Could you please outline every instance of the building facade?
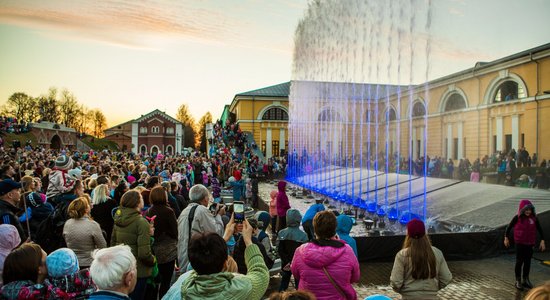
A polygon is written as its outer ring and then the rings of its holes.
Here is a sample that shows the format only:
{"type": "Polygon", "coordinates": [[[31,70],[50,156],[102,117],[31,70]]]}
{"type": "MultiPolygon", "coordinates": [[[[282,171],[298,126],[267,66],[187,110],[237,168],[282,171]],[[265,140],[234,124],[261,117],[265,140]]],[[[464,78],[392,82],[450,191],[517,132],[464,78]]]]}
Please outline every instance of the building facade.
{"type": "Polygon", "coordinates": [[[183,124],[165,113],[157,109],[136,119],[114,126],[104,131],[106,139],[116,142],[121,150],[128,151],[130,150],[135,153],[158,154],[156,153],[171,154],[182,153],[183,137],[183,124]]]}
{"type": "Polygon", "coordinates": [[[31,133],[36,137],[38,145],[39,145],[47,149],[57,149],[57,150],[66,148],[71,149],[75,149],[77,145],[77,134],[75,129],[67,127],[63,125],[50,122],[41,122],[37,123],[30,123],[29,125],[31,128],[31,133]]]}
{"type": "Polygon", "coordinates": [[[231,104],[227,112],[223,111],[225,115],[234,115],[236,121],[244,132],[251,132],[256,143],[266,158],[283,155],[288,147],[288,126],[289,114],[288,116],[290,82],[285,82],[280,84],[246,92],[235,95],[231,104]]]}

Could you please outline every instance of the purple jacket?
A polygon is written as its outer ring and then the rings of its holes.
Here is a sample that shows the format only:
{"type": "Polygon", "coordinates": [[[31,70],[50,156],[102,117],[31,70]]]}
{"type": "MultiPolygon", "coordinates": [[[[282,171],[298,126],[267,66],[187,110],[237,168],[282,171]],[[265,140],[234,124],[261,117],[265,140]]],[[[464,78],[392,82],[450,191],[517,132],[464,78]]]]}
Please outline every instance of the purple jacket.
{"type": "Polygon", "coordinates": [[[289,199],[288,198],[285,191],[286,186],[286,182],[284,181],[279,181],[278,186],[277,203],[276,201],[277,209],[277,216],[280,217],[285,217],[288,209],[290,209],[289,199]]]}
{"type": "Polygon", "coordinates": [[[357,295],[351,284],[358,281],[360,277],[359,263],[351,247],[343,241],[337,240],[345,245],[340,247],[322,246],[312,242],[304,244],[297,249],[294,255],[291,265],[291,270],[295,278],[299,280],[299,289],[313,292],[318,300],[327,299],[336,299],[353,300],[357,299],[357,295]],[[323,267],[325,267],[329,274],[345,293],[347,298],[343,298],[331,282],[324,272],[323,267]]]}
{"type": "Polygon", "coordinates": [[[514,227],[514,240],[516,244],[535,245],[536,239],[536,216],[533,204],[528,200],[524,199],[520,201],[518,212],[518,220],[514,227]],[[532,211],[531,215],[528,218],[524,213],[526,209],[531,209],[532,211]]]}

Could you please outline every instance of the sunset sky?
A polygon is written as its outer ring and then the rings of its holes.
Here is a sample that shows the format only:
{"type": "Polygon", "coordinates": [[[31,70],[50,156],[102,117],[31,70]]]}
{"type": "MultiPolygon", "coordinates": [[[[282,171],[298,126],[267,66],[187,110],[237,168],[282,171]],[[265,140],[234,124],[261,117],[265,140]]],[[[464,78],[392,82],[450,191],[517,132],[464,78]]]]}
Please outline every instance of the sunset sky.
{"type": "MultiPolygon", "coordinates": [[[[15,92],[23,92],[33,96],[45,94],[49,87],[68,88],[86,107],[104,110],[109,127],[137,117],[158,108],[175,117],[177,106],[186,102],[197,120],[209,110],[218,119],[225,104],[230,104],[234,94],[288,81],[291,77],[294,30],[307,9],[309,0],[184,0],[120,1],[50,0],[46,1],[0,0],[0,106],[15,92]]],[[[489,61],[550,42],[550,0],[433,0],[433,20],[431,33],[433,42],[430,80],[471,67],[478,61],[489,61]]]]}

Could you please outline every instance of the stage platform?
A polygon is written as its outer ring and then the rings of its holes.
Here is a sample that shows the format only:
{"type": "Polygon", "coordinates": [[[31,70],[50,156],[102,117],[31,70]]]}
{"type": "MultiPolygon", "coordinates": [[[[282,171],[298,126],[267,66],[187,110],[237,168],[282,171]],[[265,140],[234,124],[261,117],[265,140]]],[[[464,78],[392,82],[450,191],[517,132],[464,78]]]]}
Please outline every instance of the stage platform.
{"type": "MultiPolygon", "coordinates": [[[[366,201],[374,201],[386,209],[397,207],[399,211],[409,211],[421,215],[423,211],[424,189],[426,193],[426,222],[430,232],[430,237],[434,245],[443,251],[448,259],[468,259],[494,256],[504,251],[503,240],[505,227],[516,213],[520,199],[529,199],[534,205],[545,234],[550,236],[550,192],[545,190],[532,189],[427,177],[419,177],[400,174],[389,174],[361,169],[346,169],[330,166],[312,175],[297,178],[288,184],[287,192],[292,207],[300,210],[303,214],[316,198],[323,197],[320,193],[312,193],[313,199],[302,194],[302,186],[295,183],[299,182],[308,187],[315,183],[327,194],[333,195],[341,193],[359,195],[366,201]],[[409,207],[409,195],[412,200],[409,207]]],[[[357,216],[357,225],[353,227],[351,235],[357,240],[360,261],[393,259],[404,239],[404,226],[397,222],[392,224],[385,218],[385,227],[368,229],[364,225],[362,216],[373,219],[379,218],[374,214],[370,214],[363,209],[358,209],[344,202],[331,199],[326,206],[338,211],[349,211],[352,217],[357,216]]],[[[269,191],[276,188],[275,182],[261,184],[260,197],[265,201],[269,202],[269,191]]]]}

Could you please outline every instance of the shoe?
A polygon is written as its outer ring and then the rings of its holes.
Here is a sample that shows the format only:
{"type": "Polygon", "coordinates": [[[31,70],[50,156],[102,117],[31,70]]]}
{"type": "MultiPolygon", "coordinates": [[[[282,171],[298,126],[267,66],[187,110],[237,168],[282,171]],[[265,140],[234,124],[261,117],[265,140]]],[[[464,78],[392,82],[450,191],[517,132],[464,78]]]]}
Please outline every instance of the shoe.
{"type": "Polygon", "coordinates": [[[515,288],[521,291],[523,291],[524,287],[523,289],[523,286],[519,280],[516,280],[515,284],[515,288]]]}
{"type": "Polygon", "coordinates": [[[528,278],[524,278],[523,281],[522,286],[528,289],[532,289],[533,287],[533,286],[529,279],[528,278]]]}

